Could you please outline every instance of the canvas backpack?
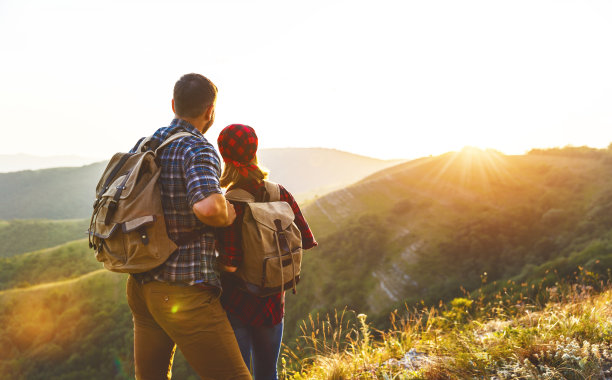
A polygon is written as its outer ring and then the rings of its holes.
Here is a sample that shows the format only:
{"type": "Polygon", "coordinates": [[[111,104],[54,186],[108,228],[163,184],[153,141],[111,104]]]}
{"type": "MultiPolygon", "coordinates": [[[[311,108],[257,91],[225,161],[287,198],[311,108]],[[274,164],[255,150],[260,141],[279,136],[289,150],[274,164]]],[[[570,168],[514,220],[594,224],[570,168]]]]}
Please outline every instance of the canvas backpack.
{"type": "Polygon", "coordinates": [[[96,198],[89,228],[89,247],[95,250],[96,259],[104,264],[105,268],[113,272],[130,273],[141,273],[152,269],[162,264],[177,248],[177,244],[168,237],[158,181],[162,169],[156,160],[157,153],[168,144],[180,138],[194,135],[188,132],[179,132],[166,139],[157,149],[151,151],[148,147],[151,137],[146,138],[141,141],[135,153],[117,153],[111,158],[96,187],[96,198]]]}
{"type": "Polygon", "coordinates": [[[280,200],[280,187],[276,184],[265,181],[265,190],[257,202],[253,195],[243,189],[234,189],[227,192],[225,196],[228,200],[240,202],[244,202],[244,215],[241,229],[242,233],[242,247],[244,254],[242,263],[234,273],[238,278],[244,289],[255,295],[262,297],[275,294],[291,288],[295,294],[300,275],[302,256],[302,244],[301,233],[294,222],[295,216],[291,207],[288,203],[280,200]]]}

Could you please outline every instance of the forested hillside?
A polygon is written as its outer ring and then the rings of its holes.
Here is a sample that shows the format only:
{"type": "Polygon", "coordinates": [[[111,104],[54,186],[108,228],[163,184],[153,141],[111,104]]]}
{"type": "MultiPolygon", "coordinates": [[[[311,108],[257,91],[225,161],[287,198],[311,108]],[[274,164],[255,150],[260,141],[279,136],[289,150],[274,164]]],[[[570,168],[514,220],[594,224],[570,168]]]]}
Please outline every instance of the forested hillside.
{"type": "Polygon", "coordinates": [[[0,258],[0,290],[49,283],[72,278],[103,268],[101,263],[96,260],[94,255],[88,246],[87,240],[82,239],[55,247],[7,258],[0,258]]]}
{"type": "MultiPolygon", "coordinates": [[[[484,282],[491,284],[514,279],[518,281],[540,280],[546,275],[550,282],[575,270],[579,264],[598,273],[612,267],[612,157],[610,151],[584,148],[567,148],[562,150],[536,151],[520,156],[506,156],[493,152],[470,150],[412,161],[377,173],[352,186],[330,194],[308,206],[304,211],[320,244],[318,248],[306,254],[298,296],[287,297],[287,326],[297,326],[297,322],[311,311],[326,312],[345,307],[369,315],[378,327],[386,326],[389,311],[423,301],[429,305],[461,295],[461,288],[470,291],[479,288],[484,282]]],[[[285,333],[294,338],[300,332],[296,328],[285,333]]]]}
{"type": "Polygon", "coordinates": [[[12,173],[0,173],[0,219],[6,220],[15,219],[62,219],[87,218],[91,216],[93,201],[95,197],[95,187],[106,165],[105,163],[97,163],[77,168],[58,168],[33,171],[23,171],[12,173]]]}
{"type": "Polygon", "coordinates": [[[85,238],[89,220],[82,220],[22,220],[0,221],[0,258],[14,256],[23,253],[54,246],[74,240],[85,238]]]}

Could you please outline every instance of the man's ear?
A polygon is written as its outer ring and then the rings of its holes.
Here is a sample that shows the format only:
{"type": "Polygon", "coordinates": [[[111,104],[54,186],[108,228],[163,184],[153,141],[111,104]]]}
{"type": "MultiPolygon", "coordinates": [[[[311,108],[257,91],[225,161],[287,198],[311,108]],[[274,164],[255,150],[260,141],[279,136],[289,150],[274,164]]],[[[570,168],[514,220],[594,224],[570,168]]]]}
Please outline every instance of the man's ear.
{"type": "Polygon", "coordinates": [[[171,104],[173,113],[176,114],[175,108],[174,99],[172,99],[171,104]]]}
{"type": "Polygon", "coordinates": [[[215,106],[215,104],[213,103],[207,108],[205,112],[206,118],[208,120],[210,120],[211,119],[214,112],[215,106]]]}

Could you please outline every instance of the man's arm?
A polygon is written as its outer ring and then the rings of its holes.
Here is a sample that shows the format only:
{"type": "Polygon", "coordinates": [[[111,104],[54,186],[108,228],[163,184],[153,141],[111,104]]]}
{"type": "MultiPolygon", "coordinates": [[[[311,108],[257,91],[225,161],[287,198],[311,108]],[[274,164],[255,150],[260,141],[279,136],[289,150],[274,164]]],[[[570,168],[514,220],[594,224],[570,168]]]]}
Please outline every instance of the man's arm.
{"type": "Polygon", "coordinates": [[[210,195],[194,204],[192,209],[197,218],[202,222],[207,225],[215,227],[226,227],[232,224],[236,217],[234,206],[228,202],[222,194],[214,193],[210,195]]]}

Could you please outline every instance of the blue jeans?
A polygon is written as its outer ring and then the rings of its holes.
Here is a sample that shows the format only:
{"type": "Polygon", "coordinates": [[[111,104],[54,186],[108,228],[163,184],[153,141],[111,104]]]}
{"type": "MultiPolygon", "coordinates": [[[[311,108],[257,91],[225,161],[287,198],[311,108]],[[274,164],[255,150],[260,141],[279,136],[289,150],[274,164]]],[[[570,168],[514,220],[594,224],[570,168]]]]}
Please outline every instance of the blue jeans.
{"type": "Polygon", "coordinates": [[[281,345],[284,321],[272,327],[260,326],[250,326],[245,324],[236,317],[228,312],[228,318],[233,329],[244,361],[251,370],[255,380],[277,380],[277,362],[281,345]]]}

